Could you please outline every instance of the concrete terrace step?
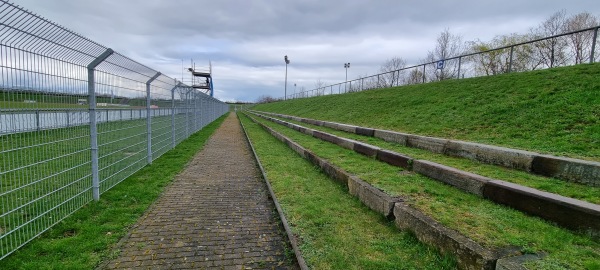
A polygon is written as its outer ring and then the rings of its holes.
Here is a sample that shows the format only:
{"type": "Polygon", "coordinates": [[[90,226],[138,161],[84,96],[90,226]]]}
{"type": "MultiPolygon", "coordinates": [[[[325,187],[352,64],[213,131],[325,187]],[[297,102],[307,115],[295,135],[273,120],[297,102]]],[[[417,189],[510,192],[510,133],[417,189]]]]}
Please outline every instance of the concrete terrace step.
{"type": "Polygon", "coordinates": [[[507,205],[516,209],[557,223],[570,229],[590,231],[594,234],[600,234],[600,205],[582,201],[499,180],[489,178],[425,160],[417,160],[401,154],[364,143],[326,133],[256,113],[252,113],[268,120],[293,129],[322,140],[330,142],[364,155],[372,157],[391,165],[408,169],[468,192],[501,204],[507,205]]]}
{"type": "MultiPolygon", "coordinates": [[[[250,119],[259,125],[273,136],[287,145],[301,156],[322,169],[328,176],[346,186],[350,194],[356,197],[372,210],[394,220],[396,225],[400,229],[413,232],[420,241],[434,246],[445,252],[456,255],[458,264],[461,269],[496,269],[497,262],[509,258],[522,256],[519,252],[512,250],[494,250],[484,247],[460,233],[445,226],[408,204],[404,203],[405,198],[390,195],[355,176],[332,164],[280,133],[250,117],[250,119]]],[[[515,263],[513,267],[503,269],[519,269],[521,264],[515,263]]]]}
{"type": "Polygon", "coordinates": [[[477,143],[424,136],[393,131],[363,127],[339,123],[266,112],[258,112],[261,113],[315,125],[327,127],[355,134],[380,138],[390,142],[398,143],[402,145],[428,150],[435,153],[441,153],[451,156],[467,158],[485,163],[503,166],[546,176],[593,186],[600,186],[600,162],[590,161],[542,154],[533,152],[477,143]]]}

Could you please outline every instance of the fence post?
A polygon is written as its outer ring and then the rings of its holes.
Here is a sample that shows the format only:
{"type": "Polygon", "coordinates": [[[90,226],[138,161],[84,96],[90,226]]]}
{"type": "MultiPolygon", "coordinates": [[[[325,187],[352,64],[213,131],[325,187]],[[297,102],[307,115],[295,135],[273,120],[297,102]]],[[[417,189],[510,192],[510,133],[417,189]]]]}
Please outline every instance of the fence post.
{"type": "Polygon", "coordinates": [[[185,139],[189,137],[189,128],[190,124],[189,115],[189,109],[190,97],[189,99],[191,89],[188,89],[186,92],[186,97],[184,110],[185,112],[185,118],[186,135],[185,139]]]}
{"type": "Polygon", "coordinates": [[[460,74],[462,61],[462,57],[460,55],[458,59],[459,60],[458,65],[458,74],[457,79],[460,79],[460,74]]]}
{"type": "Polygon", "coordinates": [[[96,67],[101,63],[106,60],[109,56],[113,54],[113,50],[109,48],[103,53],[95,59],[87,66],[88,78],[88,96],[90,128],[90,142],[92,174],[92,195],[94,200],[98,201],[100,196],[99,187],[99,165],[97,131],[96,104],[95,87],[95,76],[94,72],[96,67]]]}
{"type": "Polygon", "coordinates": [[[197,130],[198,115],[197,114],[198,106],[198,102],[199,102],[197,93],[194,92],[192,102],[193,100],[192,115],[192,128],[191,133],[190,135],[196,132],[197,130]]]}
{"type": "Polygon", "coordinates": [[[426,69],[426,64],[423,64],[423,70],[422,79],[422,83],[425,83],[426,79],[425,72],[426,72],[425,67],[426,69]]]}
{"type": "Polygon", "coordinates": [[[514,50],[514,46],[511,46],[509,62],[508,73],[511,73],[512,72],[513,58],[514,50]]]}
{"type": "Polygon", "coordinates": [[[193,133],[197,132],[199,130],[199,126],[201,114],[199,117],[199,107],[201,106],[202,100],[200,99],[200,95],[196,94],[194,105],[194,126],[193,133]]]}
{"type": "Polygon", "coordinates": [[[174,96],[175,90],[176,89],[178,88],[179,84],[176,84],[175,87],[172,88],[171,93],[171,117],[171,136],[172,148],[175,148],[175,104],[174,96]]]}
{"type": "Polygon", "coordinates": [[[555,42],[553,37],[551,40],[552,47],[551,50],[550,67],[551,68],[555,67],[554,66],[555,56],[555,42]]]}
{"type": "Polygon", "coordinates": [[[590,64],[595,62],[595,49],[597,41],[597,37],[599,28],[597,27],[594,31],[594,35],[593,35],[591,51],[590,58],[590,64]]]}
{"type": "Polygon", "coordinates": [[[36,131],[40,131],[41,130],[40,125],[40,115],[39,110],[37,110],[35,111],[36,119],[36,131]]]}
{"type": "Polygon", "coordinates": [[[151,114],[151,104],[150,85],[157,77],[161,75],[161,74],[162,73],[158,72],[146,82],[146,111],[147,133],[147,162],[148,164],[152,164],[152,137],[151,114]]]}
{"type": "Polygon", "coordinates": [[[203,96],[198,96],[200,97],[199,102],[199,110],[197,107],[197,113],[199,113],[199,119],[196,120],[200,123],[198,130],[202,128],[205,124],[208,114],[207,106],[203,96]]]}

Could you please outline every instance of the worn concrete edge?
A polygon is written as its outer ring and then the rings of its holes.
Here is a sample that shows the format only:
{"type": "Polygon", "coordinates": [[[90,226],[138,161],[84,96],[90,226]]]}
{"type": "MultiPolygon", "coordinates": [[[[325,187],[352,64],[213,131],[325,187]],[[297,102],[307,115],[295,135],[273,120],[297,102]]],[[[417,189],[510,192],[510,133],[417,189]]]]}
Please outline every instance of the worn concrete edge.
{"type": "Polygon", "coordinates": [[[501,256],[495,252],[483,246],[457,231],[450,229],[421,211],[405,203],[396,203],[394,209],[394,214],[396,217],[395,224],[399,229],[412,231],[420,241],[436,247],[443,253],[456,255],[459,267],[463,269],[494,269],[497,261],[501,256]]]}
{"type": "Polygon", "coordinates": [[[480,197],[483,197],[483,191],[484,187],[488,182],[493,180],[493,179],[485,177],[472,173],[463,171],[452,167],[426,160],[413,160],[413,171],[430,178],[449,185],[468,193],[474,194],[480,197]]]}
{"type": "Polygon", "coordinates": [[[483,197],[499,204],[503,204],[521,211],[555,223],[563,227],[576,231],[582,231],[596,236],[600,236],[600,205],[595,204],[571,198],[518,185],[513,183],[497,180],[492,180],[484,184],[483,193],[483,197]]]}
{"type": "Polygon", "coordinates": [[[393,220],[393,213],[394,203],[406,200],[399,196],[393,196],[378,188],[334,165],[325,159],[320,157],[311,151],[303,147],[297,143],[262,123],[256,121],[254,118],[250,117],[250,119],[259,125],[273,136],[286,144],[301,156],[316,166],[320,167],[322,171],[330,178],[342,184],[347,187],[350,194],[358,198],[361,202],[372,210],[383,215],[387,218],[393,220]]]}
{"type": "Polygon", "coordinates": [[[321,125],[342,131],[367,136],[374,136],[378,133],[391,134],[396,134],[400,137],[405,137],[404,142],[397,142],[406,146],[420,148],[434,152],[454,156],[477,160],[484,163],[496,165],[534,173],[540,175],[583,184],[591,186],[600,186],[600,162],[591,161],[558,156],[548,155],[542,154],[535,152],[504,147],[457,140],[452,140],[434,137],[430,137],[393,131],[376,129],[357,126],[350,126],[355,128],[350,130],[345,127],[350,125],[340,123],[317,120],[259,111],[263,113],[283,118],[297,120],[305,120],[300,122],[308,123],[307,120],[320,121],[321,125]],[[372,135],[370,131],[374,131],[372,135]]]}
{"type": "MultiPolygon", "coordinates": [[[[299,131],[299,129],[303,130],[301,132],[314,137],[321,140],[335,144],[344,148],[352,150],[358,153],[369,157],[376,158],[378,152],[382,150],[381,148],[365,143],[342,137],[337,136],[326,132],[313,129],[303,126],[298,125],[260,114],[262,113],[250,112],[253,114],[260,117],[270,121],[287,127],[295,130],[299,131]]],[[[399,153],[388,151],[389,152],[399,156],[404,156],[399,153]]]]}
{"type": "MultiPolygon", "coordinates": [[[[599,229],[592,225],[600,216],[599,206],[591,203],[520,185],[486,177],[441,164],[425,160],[416,160],[408,156],[403,156],[413,161],[412,168],[400,166],[385,161],[378,158],[380,152],[385,150],[365,143],[359,142],[312,129],[263,115],[252,111],[253,114],[270,121],[290,128],[301,127],[312,131],[313,137],[326,141],[320,136],[314,136],[315,132],[321,133],[353,144],[355,152],[372,157],[368,152],[360,151],[360,147],[368,148],[376,152],[375,158],[394,166],[410,169],[422,175],[457,188],[465,192],[473,194],[496,203],[509,206],[519,211],[533,215],[558,224],[572,230],[583,230],[598,234],[599,229]],[[529,201],[534,201],[537,207],[531,207],[526,204],[503,199],[500,195],[494,196],[489,193],[484,194],[484,190],[493,188],[504,194],[518,194],[529,201]],[[561,210],[564,215],[552,215],[546,214],[546,207],[542,206],[546,206],[561,210]],[[576,215],[584,222],[580,224],[570,220],[569,215],[576,215]]],[[[387,152],[402,156],[404,155],[391,151],[387,152]]],[[[341,142],[336,144],[342,146],[341,142]]]]}
{"type": "Polygon", "coordinates": [[[518,256],[507,257],[497,260],[496,265],[496,270],[528,270],[523,264],[534,261],[543,259],[546,255],[544,252],[539,254],[526,254],[518,256]]]}
{"type": "Polygon", "coordinates": [[[341,137],[328,133],[320,131],[299,125],[284,121],[274,118],[263,115],[263,114],[251,112],[253,114],[267,120],[287,127],[308,135],[312,136],[318,139],[332,143],[347,149],[354,150],[354,145],[359,142],[341,137]]]}
{"type": "MultiPolygon", "coordinates": [[[[457,256],[460,254],[465,254],[465,252],[459,252],[458,248],[452,249],[456,247],[467,247],[468,253],[466,256],[486,259],[482,265],[494,265],[499,256],[493,256],[494,252],[488,249],[483,247],[468,237],[436,221],[431,217],[417,209],[410,206],[402,202],[402,198],[396,198],[397,200],[393,204],[389,218],[396,220],[396,224],[399,222],[396,213],[396,209],[401,206],[409,209],[410,215],[404,215],[405,220],[410,220],[412,225],[402,227],[397,225],[398,229],[406,229],[416,234],[421,242],[431,245],[443,252],[448,252],[457,256]],[[440,231],[444,239],[443,246],[438,246],[435,242],[427,241],[426,232],[440,231]],[[428,230],[423,230],[423,226],[427,226],[428,230]]],[[[275,131],[269,127],[261,123],[250,117],[250,119],[271,133],[272,132],[279,134],[286,142],[291,140],[275,131]]],[[[356,179],[360,185],[365,185],[370,189],[379,190],[363,180],[355,176],[348,177],[356,179]]],[[[374,211],[382,214],[378,209],[374,209],[369,205],[361,201],[362,203],[366,205],[374,211]]],[[[349,190],[348,192],[358,198],[359,191],[354,194],[349,190]]],[[[313,158],[323,159],[313,154],[313,158]]],[[[315,162],[308,157],[305,158],[314,163],[315,162]]],[[[459,262],[462,260],[457,258],[459,262]]],[[[311,152],[305,149],[306,152],[311,152]]]]}
{"type": "Polygon", "coordinates": [[[282,209],[280,205],[269,181],[267,177],[263,166],[252,144],[246,131],[245,127],[238,117],[238,120],[241,126],[247,142],[252,152],[257,165],[260,171],[269,191],[271,198],[274,203],[284,228],[288,237],[288,239],[294,251],[298,265],[303,270],[308,270],[310,269],[307,265],[298,246],[296,239],[290,227],[282,209]]]}
{"type": "Polygon", "coordinates": [[[413,164],[414,171],[428,177],[453,186],[466,192],[471,193],[498,204],[505,205],[517,210],[558,224],[569,229],[589,231],[595,234],[600,233],[600,206],[595,204],[556,194],[539,190],[513,183],[486,177],[456,169],[452,167],[425,160],[415,160],[413,164]]]}
{"type": "Polygon", "coordinates": [[[318,156],[311,151],[303,147],[299,144],[289,138],[269,127],[257,121],[252,117],[249,116],[250,119],[268,132],[273,136],[284,143],[294,151],[302,157],[306,159],[315,165],[322,169],[323,172],[331,178],[341,183],[347,187],[348,185],[348,179],[352,176],[344,170],[338,167],[333,165],[324,159],[318,156]],[[290,144],[296,146],[291,148],[290,144]]]}

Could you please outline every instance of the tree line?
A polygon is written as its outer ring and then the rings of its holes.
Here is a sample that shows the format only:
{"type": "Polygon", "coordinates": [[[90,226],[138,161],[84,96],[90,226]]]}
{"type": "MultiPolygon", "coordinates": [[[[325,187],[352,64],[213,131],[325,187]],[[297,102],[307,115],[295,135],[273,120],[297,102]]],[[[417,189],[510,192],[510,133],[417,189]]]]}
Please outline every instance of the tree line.
{"type": "MultiPolygon", "coordinates": [[[[472,53],[476,54],[458,59],[445,61],[444,66],[441,70],[434,64],[419,67],[406,70],[407,65],[405,60],[401,57],[393,57],[385,61],[380,67],[378,71],[384,74],[363,79],[360,84],[354,83],[349,91],[358,91],[362,89],[383,88],[398,85],[414,84],[448,79],[467,76],[480,76],[533,70],[584,63],[590,60],[594,34],[593,30],[535,42],[512,47],[512,63],[511,59],[511,45],[594,27],[600,24],[600,18],[587,12],[580,13],[569,16],[564,9],[555,13],[536,26],[530,29],[528,33],[522,34],[513,33],[504,35],[499,35],[488,41],[475,40],[471,41],[464,41],[461,35],[452,33],[449,29],[444,29],[437,37],[434,49],[429,51],[421,63],[428,63],[472,53]],[[503,47],[508,47],[503,49],[491,50],[503,47]]],[[[359,76],[364,78],[369,76],[359,76]]]]}
{"type": "MultiPolygon", "coordinates": [[[[531,28],[528,33],[521,34],[515,33],[499,35],[488,41],[477,40],[465,41],[461,35],[452,33],[447,27],[437,36],[434,46],[420,62],[429,63],[468,54],[474,55],[445,61],[442,70],[433,64],[406,69],[407,63],[404,58],[397,56],[390,58],[382,63],[378,71],[379,75],[361,75],[351,84],[341,86],[342,91],[353,92],[370,89],[437,81],[467,76],[472,77],[493,75],[511,72],[531,71],[539,69],[585,63],[590,60],[594,34],[593,30],[578,33],[516,46],[510,47],[512,45],[598,26],[600,22],[600,18],[587,12],[568,15],[564,9],[553,14],[536,26],[531,28]],[[503,49],[495,50],[492,49],[507,47],[503,49]]],[[[326,83],[319,78],[315,81],[313,90],[310,94],[304,91],[304,87],[298,92],[297,97],[305,97],[325,94],[332,90],[326,87],[326,83]]],[[[278,101],[270,96],[262,96],[256,101],[260,103],[278,101]]]]}

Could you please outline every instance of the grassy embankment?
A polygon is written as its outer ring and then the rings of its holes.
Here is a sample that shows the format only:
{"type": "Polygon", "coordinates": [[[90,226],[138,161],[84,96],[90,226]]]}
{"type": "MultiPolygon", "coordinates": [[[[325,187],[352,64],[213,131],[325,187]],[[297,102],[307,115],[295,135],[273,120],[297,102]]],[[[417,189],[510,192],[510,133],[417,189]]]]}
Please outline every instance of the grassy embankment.
{"type": "Polygon", "coordinates": [[[600,269],[597,259],[600,255],[600,246],[594,238],[557,227],[550,223],[509,208],[501,206],[420,175],[380,162],[332,144],[320,140],[266,120],[256,118],[261,122],[284,134],[320,156],[329,160],[335,165],[359,177],[390,194],[406,196],[411,204],[443,224],[462,233],[468,237],[485,246],[492,248],[518,247],[523,253],[540,252],[549,254],[544,260],[536,262],[532,269],[570,269],[600,269]]]}
{"type": "Polygon", "coordinates": [[[339,95],[324,96],[258,105],[253,109],[391,130],[417,134],[478,142],[590,160],[600,161],[600,79],[600,64],[584,64],[575,66],[529,72],[447,81],[375,90],[339,95]]]}
{"type": "MultiPolygon", "coordinates": [[[[188,138],[153,162],[152,166],[146,166],[113,188],[102,194],[99,202],[91,202],[65,219],[33,241],[0,262],[0,269],[94,269],[101,261],[109,259],[117,255],[114,250],[115,245],[161,193],[164,189],[202,147],[214,131],[225,119],[225,115],[188,138]]],[[[69,165],[67,160],[62,160],[63,165],[69,165]]],[[[32,136],[23,133],[19,136],[32,136]]],[[[124,153],[126,157],[132,153],[124,153]]]]}
{"type": "Polygon", "coordinates": [[[300,248],[305,259],[312,269],[455,269],[454,260],[448,256],[442,256],[433,249],[422,244],[411,234],[397,230],[392,223],[363,205],[355,198],[348,194],[344,187],[331,180],[311,164],[299,156],[285,145],[271,136],[259,126],[249,120],[246,116],[239,115],[265,169],[267,176],[291,226],[294,233],[299,239],[300,248]]]}

